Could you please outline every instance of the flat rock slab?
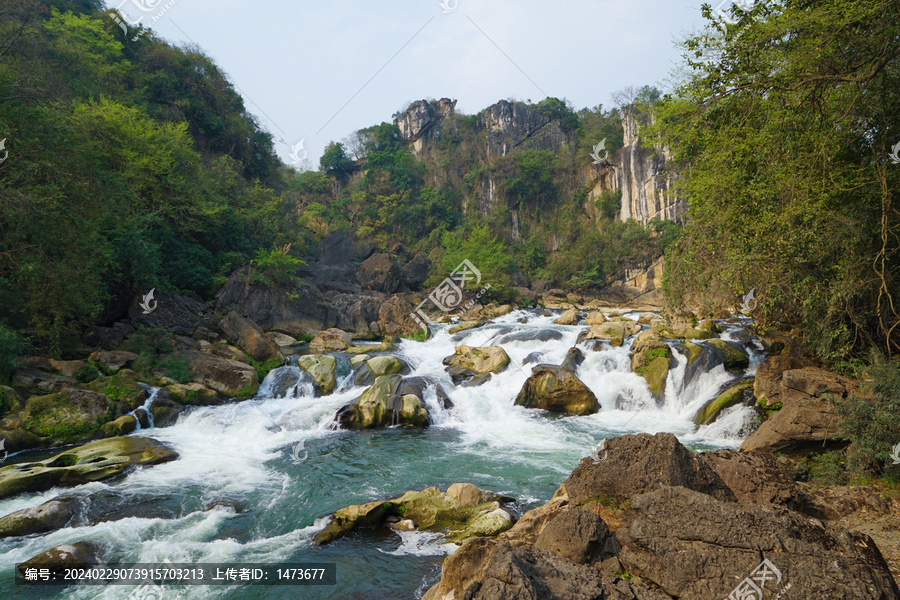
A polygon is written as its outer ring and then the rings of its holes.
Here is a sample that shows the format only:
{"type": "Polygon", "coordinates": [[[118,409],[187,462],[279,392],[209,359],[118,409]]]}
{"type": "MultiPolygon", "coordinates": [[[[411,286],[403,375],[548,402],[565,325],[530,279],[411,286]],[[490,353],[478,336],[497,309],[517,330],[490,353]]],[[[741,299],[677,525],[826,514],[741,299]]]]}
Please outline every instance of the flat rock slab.
{"type": "Polygon", "coordinates": [[[0,499],[21,493],[45,491],[58,486],[74,486],[105,479],[121,474],[131,467],[141,465],[153,465],[174,460],[179,456],[174,450],[156,440],[149,438],[116,437],[93,442],[64,452],[44,461],[11,465],[0,469],[0,499]]]}

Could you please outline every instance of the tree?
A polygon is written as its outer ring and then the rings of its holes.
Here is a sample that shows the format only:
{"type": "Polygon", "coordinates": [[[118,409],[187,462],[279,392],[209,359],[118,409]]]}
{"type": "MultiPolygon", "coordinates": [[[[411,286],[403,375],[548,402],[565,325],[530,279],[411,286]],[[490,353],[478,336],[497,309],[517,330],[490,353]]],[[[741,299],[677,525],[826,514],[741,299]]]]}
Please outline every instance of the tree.
{"type": "Polygon", "coordinates": [[[761,302],[756,315],[763,325],[801,329],[808,343],[822,359],[837,360],[875,345],[888,355],[900,352],[900,215],[894,202],[894,190],[900,189],[900,170],[888,160],[893,144],[900,140],[900,98],[893,92],[900,87],[900,30],[897,4],[890,0],[825,0],[814,2],[759,3],[733,26],[712,17],[709,5],[704,6],[707,28],[683,42],[685,74],[673,95],[664,98],[646,135],[670,146],[678,163],[684,165],[678,193],[689,199],[689,220],[683,238],[669,249],[664,287],[675,306],[687,306],[702,298],[707,308],[733,306],[736,299],[754,287],[761,302]]]}
{"type": "Polygon", "coordinates": [[[326,148],[320,160],[320,168],[327,175],[335,177],[341,181],[351,174],[355,166],[352,160],[347,157],[343,143],[337,142],[330,142],[326,148]]]}

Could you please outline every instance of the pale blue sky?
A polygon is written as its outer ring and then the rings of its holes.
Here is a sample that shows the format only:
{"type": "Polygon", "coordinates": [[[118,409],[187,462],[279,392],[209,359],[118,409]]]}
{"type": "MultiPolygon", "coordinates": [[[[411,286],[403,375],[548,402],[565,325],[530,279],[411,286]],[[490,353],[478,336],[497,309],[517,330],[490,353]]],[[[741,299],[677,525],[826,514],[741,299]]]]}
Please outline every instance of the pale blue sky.
{"type": "Polygon", "coordinates": [[[126,0],[107,0],[107,4],[148,25],[161,10],[166,12],[151,26],[158,36],[175,43],[197,43],[226,72],[260,122],[279,141],[277,151],[290,164],[290,148],[302,139],[313,166],[329,140],[340,140],[359,128],[390,120],[393,113],[417,98],[457,98],[457,111],[471,115],[503,98],[538,101],[548,95],[569,99],[576,108],[611,104],[610,93],[630,85],[663,84],[680,58],[673,42],[701,26],[700,0],[443,0],[450,12],[444,12],[440,0],[395,0],[388,2],[349,0],[324,2],[268,0],[126,0]]]}

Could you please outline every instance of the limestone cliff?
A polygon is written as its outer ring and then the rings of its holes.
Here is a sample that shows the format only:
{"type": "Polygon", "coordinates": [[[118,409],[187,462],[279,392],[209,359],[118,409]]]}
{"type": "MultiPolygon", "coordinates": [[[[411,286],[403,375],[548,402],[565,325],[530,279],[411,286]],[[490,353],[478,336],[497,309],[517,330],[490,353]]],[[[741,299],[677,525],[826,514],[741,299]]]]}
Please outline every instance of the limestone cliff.
{"type": "Polygon", "coordinates": [[[581,180],[592,188],[584,208],[596,219],[595,202],[605,190],[622,190],[619,219],[623,221],[632,219],[644,225],[654,218],[662,220],[682,221],[687,209],[686,201],[675,196],[673,188],[674,174],[671,170],[671,157],[667,148],[656,149],[644,146],[640,134],[640,124],[651,118],[633,109],[627,108],[622,110],[624,135],[624,146],[610,155],[608,159],[599,165],[593,164],[585,165],[580,171],[581,180]]]}
{"type": "Polygon", "coordinates": [[[509,228],[513,237],[518,237],[520,213],[518,203],[506,197],[504,187],[510,168],[509,159],[525,149],[553,151],[563,160],[562,186],[570,196],[581,190],[588,190],[584,206],[587,217],[596,222],[600,220],[595,202],[605,190],[621,190],[621,203],[617,216],[622,221],[632,219],[645,225],[652,219],[682,221],[686,212],[686,202],[674,196],[670,154],[666,148],[657,150],[642,143],[640,128],[650,117],[632,109],[622,110],[623,146],[610,153],[602,164],[578,164],[575,157],[576,133],[564,131],[559,122],[542,112],[537,105],[502,100],[470,118],[455,112],[456,101],[445,98],[437,101],[416,101],[394,119],[395,123],[419,160],[428,166],[428,185],[440,186],[449,183],[461,191],[460,200],[463,212],[490,216],[497,207],[508,209],[510,214],[509,228]]]}

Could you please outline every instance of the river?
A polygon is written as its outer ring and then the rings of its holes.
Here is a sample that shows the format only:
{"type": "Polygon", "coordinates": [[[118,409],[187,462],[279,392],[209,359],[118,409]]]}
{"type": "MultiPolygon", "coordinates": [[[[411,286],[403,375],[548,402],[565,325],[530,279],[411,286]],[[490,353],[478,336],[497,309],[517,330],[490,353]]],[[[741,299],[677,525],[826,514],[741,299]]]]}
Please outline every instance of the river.
{"type": "MultiPolygon", "coordinates": [[[[597,396],[603,407],[599,414],[569,418],[514,406],[514,398],[531,372],[531,365],[522,365],[530,354],[541,353],[540,362],[560,364],[583,327],[558,326],[537,311],[516,311],[485,327],[450,336],[447,325],[434,326],[432,338],[424,342],[403,341],[393,353],[406,361],[414,374],[439,379],[455,406],[444,411],[433,395],[428,402],[433,425],[425,430],[393,428],[358,432],[332,430],[334,412],[362,392],[345,372],[335,393],[318,399],[293,366],[273,370],[253,400],[219,406],[195,408],[171,427],[141,430],[133,435],[149,436],[172,445],[181,455],[177,461],[135,471],[111,483],[91,483],[64,492],[83,495],[117,492],[140,504],[139,516],[110,522],[72,527],[46,535],[0,540],[0,586],[18,598],[125,599],[136,590],[133,586],[33,588],[14,587],[12,566],[56,545],[84,540],[102,543],[109,563],[273,563],[336,562],[338,585],[325,587],[164,587],[162,598],[284,599],[415,599],[440,578],[440,559],[456,547],[434,534],[381,532],[353,534],[324,547],[312,547],[310,539],[325,523],[324,516],[343,506],[398,496],[406,491],[465,482],[516,498],[519,513],[545,503],[581,459],[606,437],[639,432],[672,432],[691,449],[737,448],[754,411],[741,405],[727,410],[712,425],[696,428],[691,418],[729,381],[739,377],[720,366],[685,381],[687,359],[676,352],[678,363],[669,373],[665,401],[658,407],[642,378],[630,372],[630,344],[594,351],[582,343],[586,358],[576,372],[597,396]],[[441,362],[460,344],[486,347],[511,332],[524,339],[549,330],[558,339],[502,342],[512,361],[510,368],[479,387],[454,387],[441,362]],[[271,393],[292,378],[299,382],[278,398],[271,393]]],[[[0,500],[0,515],[40,504],[62,493],[60,489],[0,500]]],[[[744,347],[752,362],[745,375],[752,374],[764,356],[755,338],[744,347]]],[[[723,339],[733,340],[741,328],[726,324],[723,339]]],[[[151,593],[140,600],[157,600],[151,593]]]]}

